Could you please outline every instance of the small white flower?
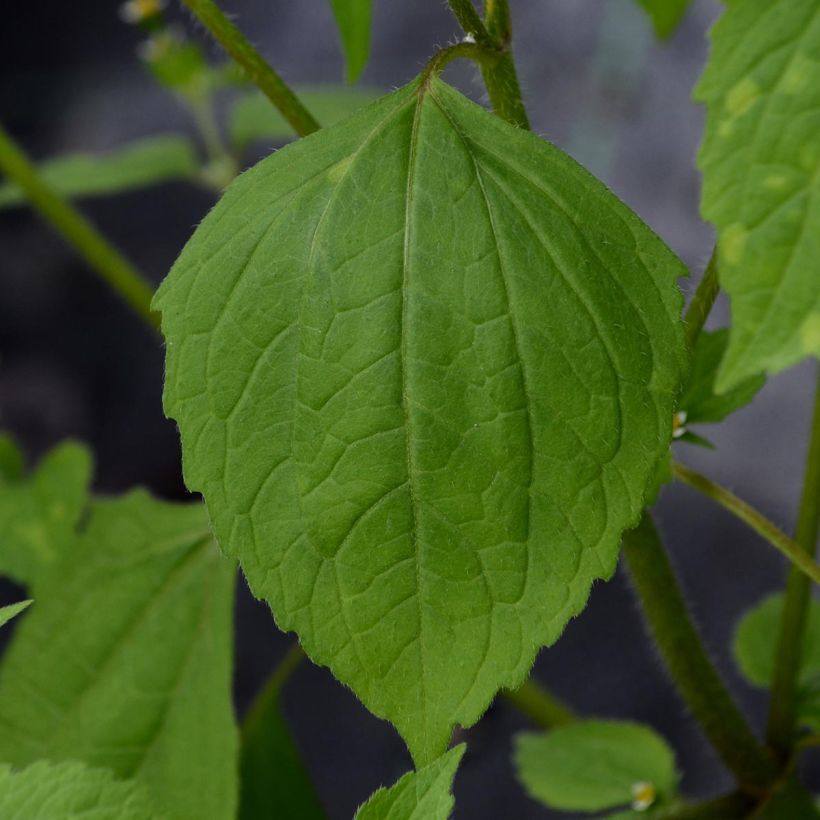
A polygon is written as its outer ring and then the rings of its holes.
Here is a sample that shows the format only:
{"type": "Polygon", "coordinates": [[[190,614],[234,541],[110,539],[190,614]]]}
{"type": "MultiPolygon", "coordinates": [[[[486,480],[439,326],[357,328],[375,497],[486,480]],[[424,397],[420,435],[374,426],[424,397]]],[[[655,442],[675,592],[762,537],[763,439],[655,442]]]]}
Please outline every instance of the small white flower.
{"type": "Polygon", "coordinates": [[[473,33],[467,33],[464,37],[462,41],[464,43],[474,44],[476,41],[475,37],[473,33]]]}
{"type": "Polygon", "coordinates": [[[158,15],[164,8],[166,4],[166,0],[128,0],[120,6],[119,13],[120,18],[126,23],[137,24],[148,18],[158,15]]]}
{"type": "Polygon", "coordinates": [[[687,412],[684,410],[678,412],[673,416],[672,435],[673,439],[677,439],[684,435],[687,431],[686,429],[687,412]]]}
{"type": "Polygon", "coordinates": [[[654,787],[651,783],[641,781],[633,784],[631,788],[632,800],[632,808],[637,811],[645,811],[654,803],[657,795],[654,787]]]}

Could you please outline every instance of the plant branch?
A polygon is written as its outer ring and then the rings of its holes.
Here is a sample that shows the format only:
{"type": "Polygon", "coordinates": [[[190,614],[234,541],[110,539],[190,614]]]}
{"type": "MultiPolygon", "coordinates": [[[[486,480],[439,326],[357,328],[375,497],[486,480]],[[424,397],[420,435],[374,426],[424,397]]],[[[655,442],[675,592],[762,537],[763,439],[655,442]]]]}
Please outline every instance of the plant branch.
{"type": "Polygon", "coordinates": [[[476,43],[485,47],[493,47],[494,43],[474,5],[472,0],[448,0],[451,9],[466,35],[472,37],[476,43]]]}
{"type": "Polygon", "coordinates": [[[152,289],[150,285],[130,262],[66,199],[61,196],[45,183],[35,167],[6,131],[0,125],[0,170],[23,191],[30,202],[40,213],[88,263],[93,270],[128,303],[130,307],[155,330],[159,330],[159,316],[151,310],[152,289]]]}
{"type": "Polygon", "coordinates": [[[183,0],[183,2],[214,38],[245,71],[252,82],[256,84],[300,136],[305,136],[319,129],[318,123],[290,88],[239,30],[225,15],[213,0],[183,0]]]}
{"type": "Polygon", "coordinates": [[[755,791],[765,788],[776,776],[773,761],[758,741],[711,661],[690,616],[671,564],[649,513],[644,513],[638,527],[624,535],[623,551],[649,626],[674,682],[715,749],[742,786],[755,791]]]}
{"type": "MultiPolygon", "coordinates": [[[[776,653],[775,673],[772,688],[766,741],[779,757],[787,759],[794,741],[795,719],[795,700],[799,663],[806,630],[810,589],[808,580],[802,572],[792,567],[787,581],[776,653]]],[[[820,371],[818,371],[813,415],[811,424],[803,487],[794,540],[807,557],[815,555],[820,523],[820,371]]]]}
{"type": "Polygon", "coordinates": [[[672,469],[675,477],[711,498],[748,525],[773,546],[780,551],[798,568],[816,583],[820,584],[820,567],[799,543],[795,541],[757,510],[730,491],[703,475],[679,463],[674,463],[672,469]]]}
{"type": "Polygon", "coordinates": [[[560,700],[530,678],[516,689],[503,689],[500,693],[503,698],[540,727],[547,730],[573,722],[576,718],[573,712],[560,700]]]}
{"type": "Polygon", "coordinates": [[[437,52],[428,62],[421,74],[421,86],[424,87],[430,77],[439,75],[447,65],[457,59],[470,59],[482,66],[486,64],[494,64],[501,57],[498,53],[476,43],[462,42],[444,48],[437,52]]]}
{"type": "Polygon", "coordinates": [[[709,315],[719,292],[718,259],[717,247],[715,247],[684,318],[688,343],[690,350],[694,350],[695,345],[709,315]]]}
{"type": "Polygon", "coordinates": [[[300,644],[296,641],[288,650],[283,658],[274,668],[251,704],[242,722],[241,731],[243,737],[252,732],[269,709],[272,703],[278,699],[284,685],[305,658],[305,654],[300,644]]]}

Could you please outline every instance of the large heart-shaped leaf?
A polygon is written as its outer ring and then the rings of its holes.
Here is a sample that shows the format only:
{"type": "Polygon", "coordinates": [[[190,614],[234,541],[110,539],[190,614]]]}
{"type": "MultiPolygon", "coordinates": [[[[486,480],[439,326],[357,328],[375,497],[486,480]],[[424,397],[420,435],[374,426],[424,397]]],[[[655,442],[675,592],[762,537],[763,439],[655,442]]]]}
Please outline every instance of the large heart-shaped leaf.
{"type": "Polygon", "coordinates": [[[731,298],[733,324],[728,349],[716,385],[721,392],[764,370],[776,372],[809,355],[820,356],[820,84],[820,4],[815,0],[746,0],[730,3],[712,33],[712,55],[695,95],[708,106],[706,134],[699,158],[704,178],[702,212],[718,228],[721,283],[731,298]]]}
{"type": "Polygon", "coordinates": [[[519,685],[540,646],[555,641],[569,618],[584,607],[592,579],[612,574],[622,531],[638,519],[647,482],[670,441],[673,397],[688,362],[680,326],[679,261],[651,231],[597,181],[550,144],[487,113],[438,80],[426,79],[383,98],[343,122],[280,151],[237,180],[191,240],[156,297],[167,341],[166,411],[180,426],[187,484],[204,493],[221,547],[240,560],[254,593],[268,601],[281,628],[297,630],[308,654],[353,688],[370,710],[395,722],[419,764],[443,753],[454,725],[475,722],[500,686],[519,685]]]}

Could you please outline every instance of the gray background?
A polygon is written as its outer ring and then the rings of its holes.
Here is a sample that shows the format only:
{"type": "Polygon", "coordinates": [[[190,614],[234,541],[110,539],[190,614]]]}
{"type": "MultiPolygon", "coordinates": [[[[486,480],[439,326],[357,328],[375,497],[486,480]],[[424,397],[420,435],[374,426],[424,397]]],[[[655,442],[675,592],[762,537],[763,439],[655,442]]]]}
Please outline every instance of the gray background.
{"type": "MultiPolygon", "coordinates": [[[[657,44],[644,17],[631,0],[512,0],[518,66],[534,129],[586,164],[632,207],[699,273],[710,254],[714,235],[698,216],[699,177],[694,164],[704,113],[690,99],[707,53],[706,31],[718,12],[717,2],[699,0],[669,43],[657,44]]],[[[25,211],[0,212],[0,425],[17,433],[32,459],[67,435],[87,441],[97,454],[97,490],[114,493],[141,482],[167,498],[182,496],[177,435],[160,410],[162,355],[154,339],[47,228],[25,211]]],[[[133,55],[138,33],[118,21],[115,2],[48,2],[10,5],[0,35],[0,118],[37,158],[68,150],[106,150],[136,137],[173,129],[192,131],[188,116],[166,92],[154,85],[133,55]]],[[[538,660],[535,675],[583,713],[648,721],[675,746],[686,792],[704,797],[730,782],[658,666],[622,571],[612,582],[595,584],[588,608],[538,660]]],[[[658,515],[697,620],[734,690],[758,726],[765,720],[765,699],[740,681],[727,650],[735,620],[743,610],[782,582],[785,562],[744,527],[688,489],[674,485],[663,493],[658,515]]],[[[324,670],[305,665],[296,674],[286,693],[287,716],[330,817],[345,818],[379,785],[391,782],[411,766],[403,744],[390,726],[372,717],[324,670]]],[[[772,379],[754,404],[708,434],[719,446],[715,453],[681,445],[678,456],[730,486],[788,529],[794,519],[811,400],[813,365],[804,364],[772,379]]],[[[167,186],[83,204],[83,208],[155,282],[159,282],[213,199],[206,193],[181,185],[167,186]]],[[[338,82],[343,71],[327,0],[226,0],[225,7],[290,82],[338,82]]],[[[512,735],[528,724],[503,703],[466,735],[470,748],[456,780],[457,818],[532,818],[554,816],[522,794],[509,764],[512,735]]],[[[450,42],[458,30],[442,0],[375,0],[374,49],[363,83],[389,89],[412,79],[435,49],[450,42]]],[[[239,599],[236,697],[241,710],[290,641],[277,633],[265,608],[243,591],[239,599]]],[[[469,66],[451,68],[448,78],[478,100],[483,92],[469,66]]],[[[721,301],[712,322],[725,323],[728,308],[721,301]]]]}

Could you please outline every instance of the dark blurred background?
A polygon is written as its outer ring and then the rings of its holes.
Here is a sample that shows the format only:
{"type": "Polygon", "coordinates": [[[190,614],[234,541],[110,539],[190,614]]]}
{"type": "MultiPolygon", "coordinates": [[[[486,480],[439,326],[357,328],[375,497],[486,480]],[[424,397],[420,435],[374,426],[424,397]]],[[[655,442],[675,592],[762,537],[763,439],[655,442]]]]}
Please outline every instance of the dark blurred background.
{"type": "MultiPolygon", "coordinates": [[[[534,129],[586,164],[647,221],[698,275],[712,250],[713,233],[698,216],[699,177],[694,165],[704,113],[690,98],[707,53],[706,31],[719,12],[717,0],[697,0],[671,40],[659,44],[634,0],[512,0],[517,62],[534,129]]],[[[0,211],[0,427],[16,434],[32,460],[67,436],[90,444],[97,459],[96,490],[111,494],[142,483],[163,497],[183,497],[176,430],[160,411],[163,353],[157,341],[42,222],[25,209],[0,211]]],[[[175,130],[194,134],[190,117],[171,95],[154,83],[135,55],[140,33],[119,20],[116,1],[10,3],[0,33],[0,120],[36,159],[71,150],[105,151],[140,136],[175,130]]],[[[676,748],[686,793],[702,797],[729,786],[729,779],[672,690],[647,639],[623,571],[610,582],[595,585],[588,608],[538,660],[535,675],[581,713],[649,721],[676,748]]],[[[758,727],[765,718],[765,698],[740,680],[728,650],[734,623],[743,610],[777,587],[785,576],[784,562],[763,542],[717,507],[678,485],[664,490],[658,515],[695,615],[720,667],[758,727]]],[[[377,786],[391,783],[412,765],[402,742],[391,726],[370,716],[324,669],[303,665],[289,684],[285,699],[289,722],[330,818],[348,818],[377,786]]],[[[810,407],[812,365],[804,364],[772,379],[756,401],[709,434],[719,448],[712,452],[680,444],[678,456],[728,485],[790,530],[799,494],[810,407]]],[[[82,203],[82,209],[157,284],[214,200],[212,194],[181,182],[82,203]]],[[[341,82],[343,68],[328,0],[225,0],[224,7],[289,82],[341,82]]],[[[509,759],[512,738],[527,722],[502,702],[466,735],[470,747],[456,781],[456,818],[534,818],[554,816],[526,797],[514,779],[509,759]]],[[[362,83],[387,90],[411,80],[434,50],[457,35],[456,25],[442,0],[376,0],[372,57],[362,83]]],[[[238,603],[236,698],[241,711],[292,640],[277,632],[267,611],[242,588],[238,603]]],[[[469,67],[458,65],[447,76],[467,94],[482,100],[482,88],[469,67]]],[[[191,22],[173,6],[168,13],[201,38],[191,22]]],[[[726,322],[727,306],[719,302],[712,323],[726,322]]]]}

